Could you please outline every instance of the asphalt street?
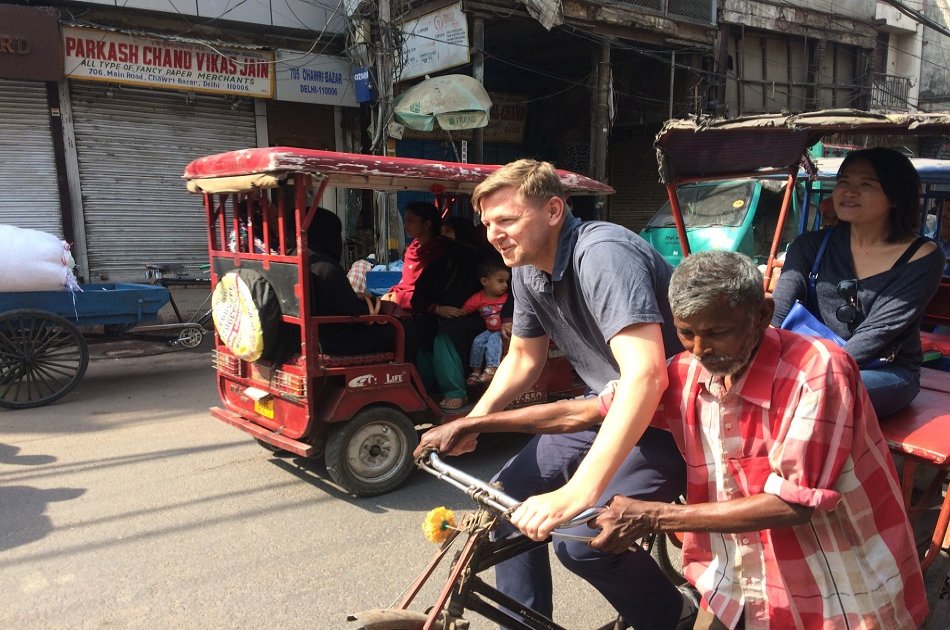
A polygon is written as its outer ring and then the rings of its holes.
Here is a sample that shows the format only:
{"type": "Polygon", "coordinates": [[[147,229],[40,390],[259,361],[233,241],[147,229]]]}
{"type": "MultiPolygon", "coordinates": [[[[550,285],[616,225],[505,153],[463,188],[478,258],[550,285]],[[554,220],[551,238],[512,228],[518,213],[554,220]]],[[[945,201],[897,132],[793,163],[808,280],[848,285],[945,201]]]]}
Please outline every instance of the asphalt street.
{"type": "MultiPolygon", "coordinates": [[[[397,491],[375,498],[353,498],[334,486],[320,464],[294,458],[276,458],[243,433],[212,418],[206,409],[218,402],[209,352],[180,351],[148,356],[157,346],[133,344],[98,348],[85,378],[76,390],[54,405],[30,410],[0,411],[0,628],[348,628],[347,614],[392,605],[432,557],[437,548],[425,540],[421,527],[426,511],[439,506],[466,512],[473,503],[459,491],[418,471],[397,491]]],[[[595,628],[613,619],[611,608],[590,586],[564,570],[554,560],[556,621],[571,630],[595,628]]],[[[478,452],[450,461],[467,472],[487,480],[523,443],[523,437],[482,436],[478,452]]],[[[423,611],[433,601],[449,569],[445,565],[423,589],[412,608],[423,611]]],[[[932,603],[943,585],[944,556],[927,575],[932,603]]],[[[941,601],[927,630],[950,629],[947,600],[941,601]]],[[[470,616],[474,630],[496,627],[482,617],[470,616]]]]}
{"type": "MultiPolygon", "coordinates": [[[[209,353],[179,352],[135,358],[141,348],[134,346],[97,354],[79,388],[54,405],[30,410],[0,411],[0,628],[347,628],[346,614],[394,603],[437,549],[423,537],[421,525],[426,511],[441,505],[464,512],[473,504],[464,494],[418,471],[400,489],[384,496],[358,500],[333,487],[321,465],[273,457],[250,437],[211,418],[206,409],[217,401],[209,353]]],[[[589,628],[611,620],[611,609],[590,586],[556,567],[556,619],[568,628],[589,628]]],[[[492,436],[473,454],[452,462],[473,474],[488,478],[521,443],[510,436],[492,436]]],[[[430,604],[449,569],[445,566],[419,595],[418,610],[430,604]]],[[[490,628],[494,625],[476,616],[472,628],[490,628]]]]}

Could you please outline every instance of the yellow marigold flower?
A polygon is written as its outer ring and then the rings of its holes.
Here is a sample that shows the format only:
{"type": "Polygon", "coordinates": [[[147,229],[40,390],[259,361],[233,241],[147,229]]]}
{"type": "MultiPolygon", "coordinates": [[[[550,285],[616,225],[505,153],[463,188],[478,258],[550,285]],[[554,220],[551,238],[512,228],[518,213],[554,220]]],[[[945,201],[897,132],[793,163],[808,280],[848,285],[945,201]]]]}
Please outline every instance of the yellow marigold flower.
{"type": "Polygon", "coordinates": [[[446,540],[455,526],[454,512],[444,507],[437,507],[427,513],[426,517],[423,523],[423,529],[426,539],[431,542],[436,544],[440,544],[446,540]]]}

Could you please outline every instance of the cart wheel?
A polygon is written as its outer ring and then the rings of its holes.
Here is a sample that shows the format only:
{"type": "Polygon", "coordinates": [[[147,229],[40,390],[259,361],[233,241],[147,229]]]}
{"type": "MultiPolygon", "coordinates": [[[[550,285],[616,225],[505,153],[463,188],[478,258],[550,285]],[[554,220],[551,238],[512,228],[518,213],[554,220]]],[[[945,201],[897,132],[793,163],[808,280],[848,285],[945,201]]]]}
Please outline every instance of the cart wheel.
{"type": "Polygon", "coordinates": [[[36,407],[51,403],[71,391],[82,378],[87,367],[89,358],[87,344],[81,333],[71,322],[55,314],[27,309],[8,311],[0,315],[0,407],[15,409],[36,407]]]}
{"type": "Polygon", "coordinates": [[[180,331],[178,336],[174,343],[179,346],[190,349],[197,348],[202,343],[205,332],[201,327],[196,325],[184,328],[180,331]]]}
{"type": "Polygon", "coordinates": [[[403,482],[413,469],[412,452],[419,441],[414,426],[406,415],[395,409],[384,407],[375,407],[361,410],[349,421],[332,427],[327,438],[325,456],[326,467],[332,479],[346,490],[358,496],[372,496],[385,493],[395,488],[403,482]]]}

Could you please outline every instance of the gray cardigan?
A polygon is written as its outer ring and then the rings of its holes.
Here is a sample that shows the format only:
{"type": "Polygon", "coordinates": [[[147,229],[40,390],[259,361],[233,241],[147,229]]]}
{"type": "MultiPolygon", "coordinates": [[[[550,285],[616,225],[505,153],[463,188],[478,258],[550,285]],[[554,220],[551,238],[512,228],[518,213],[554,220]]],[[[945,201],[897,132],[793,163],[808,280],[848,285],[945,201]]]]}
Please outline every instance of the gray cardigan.
{"type": "Polygon", "coordinates": [[[846,340],[845,348],[860,366],[875,358],[894,356],[893,364],[918,372],[923,359],[919,335],[920,324],[926,307],[938,288],[945,264],[945,256],[939,248],[926,256],[859,281],[859,299],[864,315],[851,325],[839,322],[835,315],[837,308],[846,302],[837,293],[838,281],[856,278],[850,247],[850,224],[841,222],[835,229],[819,268],[817,282],[818,313],[814,304],[807,304],[807,280],[826,230],[800,235],[790,246],[773,297],[777,306],[771,324],[779,326],[796,300],[800,300],[833,331],[846,340]]]}

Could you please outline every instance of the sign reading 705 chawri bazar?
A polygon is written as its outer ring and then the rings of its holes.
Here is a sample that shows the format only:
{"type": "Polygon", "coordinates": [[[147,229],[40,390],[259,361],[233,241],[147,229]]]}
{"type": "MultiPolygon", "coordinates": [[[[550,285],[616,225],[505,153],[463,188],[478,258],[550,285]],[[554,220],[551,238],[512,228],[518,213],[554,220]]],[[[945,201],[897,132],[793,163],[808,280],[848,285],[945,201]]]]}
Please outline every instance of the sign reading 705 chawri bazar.
{"type": "Polygon", "coordinates": [[[63,26],[65,60],[64,73],[68,78],[192,91],[240,95],[246,97],[271,98],[274,90],[273,66],[274,54],[270,51],[235,49],[158,39],[142,38],[115,32],[89,28],[63,26]]]}

